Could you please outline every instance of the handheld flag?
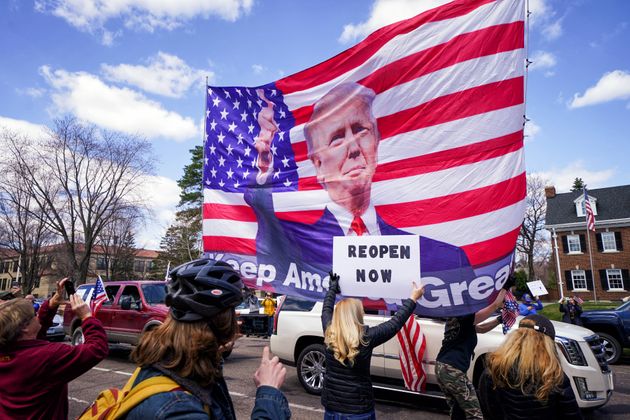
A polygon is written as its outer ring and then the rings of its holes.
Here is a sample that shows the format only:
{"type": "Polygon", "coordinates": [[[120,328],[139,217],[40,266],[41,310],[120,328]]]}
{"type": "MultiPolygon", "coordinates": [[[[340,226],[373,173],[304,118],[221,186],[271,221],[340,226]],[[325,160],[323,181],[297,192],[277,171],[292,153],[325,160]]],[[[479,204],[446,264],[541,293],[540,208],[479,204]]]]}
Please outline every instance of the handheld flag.
{"type": "Polygon", "coordinates": [[[518,303],[511,291],[508,290],[505,295],[503,307],[501,311],[502,323],[503,334],[507,334],[507,333],[515,323],[516,318],[519,314],[518,303]]]}
{"type": "Polygon", "coordinates": [[[90,303],[90,307],[92,314],[95,314],[103,303],[108,300],[107,294],[106,294],[104,285],[100,275],[98,275],[95,286],[92,292],[92,297],[90,303]]]}
{"type": "Polygon", "coordinates": [[[422,365],[426,344],[425,336],[421,330],[420,324],[416,321],[415,317],[412,315],[397,334],[397,338],[399,342],[399,358],[404,381],[406,388],[413,391],[418,392],[424,391],[426,387],[426,375],[422,365]]]}

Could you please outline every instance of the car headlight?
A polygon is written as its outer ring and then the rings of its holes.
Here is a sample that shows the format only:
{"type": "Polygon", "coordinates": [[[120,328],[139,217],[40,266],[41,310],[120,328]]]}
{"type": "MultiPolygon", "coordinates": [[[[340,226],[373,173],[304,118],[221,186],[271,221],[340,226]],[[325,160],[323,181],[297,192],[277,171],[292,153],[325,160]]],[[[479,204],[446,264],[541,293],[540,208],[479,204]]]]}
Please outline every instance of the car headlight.
{"type": "Polygon", "coordinates": [[[562,352],[569,363],[574,365],[585,366],[587,365],[584,355],[577,341],[570,339],[562,337],[556,337],[556,341],[559,345],[562,352]]]}
{"type": "Polygon", "coordinates": [[[592,400],[597,398],[597,394],[594,392],[588,390],[586,379],[582,377],[574,377],[575,384],[581,399],[586,400],[592,400]]]}

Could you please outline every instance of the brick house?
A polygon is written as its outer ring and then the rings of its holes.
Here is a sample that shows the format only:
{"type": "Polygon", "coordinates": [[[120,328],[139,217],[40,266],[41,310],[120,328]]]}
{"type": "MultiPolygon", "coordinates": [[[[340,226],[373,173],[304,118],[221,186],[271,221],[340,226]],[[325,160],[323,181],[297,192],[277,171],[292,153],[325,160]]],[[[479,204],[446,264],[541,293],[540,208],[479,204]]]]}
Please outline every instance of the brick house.
{"type": "Polygon", "coordinates": [[[585,300],[593,300],[595,292],[598,300],[620,300],[630,294],[630,185],[588,190],[589,200],[595,216],[595,232],[587,231],[583,192],[573,192],[556,194],[555,187],[546,187],[545,192],[547,200],[546,228],[551,234],[552,256],[562,288],[564,296],[575,295],[585,300]],[[592,270],[589,258],[589,236],[592,261],[592,270]]]}

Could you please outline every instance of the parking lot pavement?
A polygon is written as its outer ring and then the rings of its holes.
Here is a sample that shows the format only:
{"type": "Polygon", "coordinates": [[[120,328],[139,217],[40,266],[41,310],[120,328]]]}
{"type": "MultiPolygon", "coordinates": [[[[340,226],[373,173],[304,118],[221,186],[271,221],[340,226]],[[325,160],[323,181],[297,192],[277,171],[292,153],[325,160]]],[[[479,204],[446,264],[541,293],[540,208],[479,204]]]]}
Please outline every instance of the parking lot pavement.
{"type": "MultiPolygon", "coordinates": [[[[112,346],[108,357],[97,366],[81,377],[70,383],[69,388],[70,409],[69,418],[76,418],[96,397],[101,390],[112,387],[121,388],[133,373],[134,366],[129,360],[130,346],[112,346]]],[[[259,364],[263,347],[268,344],[268,340],[256,338],[243,338],[238,341],[232,354],[226,361],[224,370],[237,415],[239,419],[249,418],[254,402],[256,389],[252,377],[259,364]]],[[[392,392],[377,391],[375,395],[377,400],[376,411],[378,419],[392,419],[415,418],[421,415],[423,419],[448,419],[446,404],[441,400],[392,392]]],[[[626,358],[619,364],[612,367],[615,377],[615,391],[609,403],[600,409],[585,413],[585,418],[600,419],[625,419],[630,411],[630,358],[626,358]]],[[[322,419],[323,410],[318,396],[307,394],[299,383],[295,368],[287,366],[287,377],[282,389],[290,403],[293,420],[322,419]]]]}

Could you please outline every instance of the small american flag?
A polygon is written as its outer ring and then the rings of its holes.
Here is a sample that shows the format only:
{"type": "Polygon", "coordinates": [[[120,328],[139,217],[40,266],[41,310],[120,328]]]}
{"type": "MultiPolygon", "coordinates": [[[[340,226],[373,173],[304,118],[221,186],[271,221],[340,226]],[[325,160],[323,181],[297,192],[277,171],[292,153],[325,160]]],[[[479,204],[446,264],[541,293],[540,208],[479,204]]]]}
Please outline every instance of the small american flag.
{"type": "Polygon", "coordinates": [[[424,371],[422,363],[426,346],[426,342],[425,337],[421,330],[420,324],[416,320],[414,316],[411,316],[400,331],[396,334],[399,342],[399,359],[406,389],[418,392],[424,391],[426,387],[426,375],[424,371]]]}
{"type": "Polygon", "coordinates": [[[92,293],[92,298],[90,302],[90,308],[93,314],[95,314],[103,303],[108,300],[107,294],[106,294],[103,282],[99,274],[96,283],[92,293]]]}
{"type": "Polygon", "coordinates": [[[587,229],[591,231],[595,232],[595,219],[593,211],[590,202],[586,188],[584,188],[584,198],[586,217],[587,229]]]}
{"type": "Polygon", "coordinates": [[[507,334],[507,333],[514,324],[517,317],[519,313],[518,307],[518,303],[511,291],[507,291],[506,295],[505,295],[503,308],[501,312],[503,334],[507,334]]]}
{"type": "Polygon", "coordinates": [[[581,299],[581,298],[577,296],[573,296],[574,301],[578,304],[581,305],[583,304],[583,299],[581,299]]]}

